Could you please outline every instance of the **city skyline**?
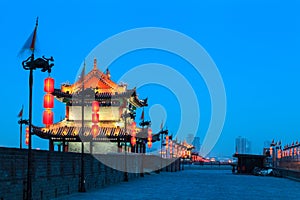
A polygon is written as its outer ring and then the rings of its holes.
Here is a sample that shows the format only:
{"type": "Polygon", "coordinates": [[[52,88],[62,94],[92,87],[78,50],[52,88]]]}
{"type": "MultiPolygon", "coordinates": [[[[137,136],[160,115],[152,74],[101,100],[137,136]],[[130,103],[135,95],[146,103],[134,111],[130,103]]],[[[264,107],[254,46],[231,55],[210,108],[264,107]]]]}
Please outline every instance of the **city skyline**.
{"type": "MultiPolygon", "coordinates": [[[[2,10],[0,23],[4,29],[1,39],[2,44],[1,53],[3,57],[2,65],[6,67],[1,82],[3,87],[2,103],[3,109],[0,116],[3,128],[1,132],[2,139],[0,146],[19,147],[19,130],[17,115],[24,104],[24,118],[28,113],[28,73],[22,69],[21,63],[27,55],[22,57],[16,57],[34,27],[35,20],[38,15],[40,22],[38,32],[38,55],[53,56],[55,60],[52,75],[55,79],[56,88],[65,81],[74,82],[79,68],[91,50],[104,40],[118,33],[131,29],[143,27],[162,27],[178,31],[189,36],[202,45],[217,65],[225,86],[227,101],[227,109],[225,125],[217,144],[213,150],[212,155],[222,153],[226,156],[234,154],[235,148],[235,138],[241,135],[252,141],[253,153],[261,154],[264,141],[279,140],[284,144],[297,140],[299,131],[300,109],[298,88],[300,84],[298,77],[300,73],[299,49],[300,39],[299,16],[298,11],[300,3],[292,1],[285,3],[278,1],[224,2],[220,1],[201,3],[194,1],[189,4],[158,2],[146,5],[139,4],[137,1],[130,4],[119,2],[117,7],[114,2],[101,3],[97,1],[86,3],[77,0],[72,3],[54,1],[48,5],[34,1],[30,3],[18,1],[18,6],[6,1],[0,3],[2,10]],[[44,6],[49,6],[49,11],[45,11],[44,6]]],[[[102,66],[101,54],[98,58],[101,71],[109,67],[114,81],[118,81],[124,73],[136,66],[146,63],[160,63],[170,66],[183,74],[189,81],[196,93],[200,104],[200,117],[199,129],[196,136],[201,138],[201,144],[209,126],[211,111],[210,95],[201,75],[197,74],[185,60],[169,53],[149,49],[149,50],[131,52],[119,58],[110,66],[102,66]]],[[[178,129],[180,120],[180,113],[178,101],[168,89],[155,85],[151,86],[147,85],[138,89],[139,95],[143,98],[149,96],[150,105],[162,104],[164,109],[158,109],[163,119],[165,110],[167,116],[164,124],[174,135],[178,129]]],[[[43,93],[42,82],[46,75],[36,71],[34,75],[34,107],[33,124],[41,125],[42,101],[43,93]]],[[[63,107],[55,103],[55,121],[59,121],[64,114],[63,107]]],[[[43,148],[46,144],[35,137],[33,141],[34,148],[43,148]]],[[[162,119],[152,119],[154,132],[158,130],[162,119]]],[[[147,119],[151,119],[151,109],[147,107],[145,115],[147,119]]],[[[138,111],[138,119],[142,111],[138,111]]]]}

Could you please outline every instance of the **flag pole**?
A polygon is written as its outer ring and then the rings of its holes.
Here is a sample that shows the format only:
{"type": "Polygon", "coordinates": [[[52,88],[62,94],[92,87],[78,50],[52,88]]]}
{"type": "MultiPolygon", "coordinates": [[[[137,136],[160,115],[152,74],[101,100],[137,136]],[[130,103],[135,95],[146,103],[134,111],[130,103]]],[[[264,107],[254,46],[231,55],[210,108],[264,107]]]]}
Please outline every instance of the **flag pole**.
{"type": "MultiPolygon", "coordinates": [[[[20,123],[20,149],[22,149],[22,123],[20,123]]],[[[21,119],[22,121],[22,118],[21,119]]]]}
{"type": "MultiPolygon", "coordinates": [[[[22,125],[23,123],[20,123],[20,149],[22,149],[22,125]]],[[[23,114],[22,112],[21,118],[20,120],[21,122],[24,120],[22,118],[23,114]]],[[[22,111],[23,113],[23,104],[22,106],[22,111]]]]}
{"type": "Polygon", "coordinates": [[[27,122],[28,124],[28,132],[29,130],[28,139],[28,148],[27,165],[28,163],[27,170],[27,183],[26,198],[24,199],[31,200],[32,198],[32,167],[33,163],[32,156],[32,134],[33,136],[32,127],[32,108],[33,104],[32,100],[33,90],[33,71],[38,68],[39,68],[43,69],[40,71],[44,72],[48,71],[49,74],[51,71],[51,69],[54,65],[53,63],[49,63],[54,61],[53,57],[49,58],[50,59],[43,57],[35,60],[34,55],[35,46],[37,31],[38,22],[38,18],[37,18],[35,27],[32,38],[28,39],[23,48],[24,49],[28,49],[28,46],[31,51],[32,55],[22,62],[22,65],[25,70],[29,70],[29,81],[28,79],[29,85],[29,117],[27,122]],[[41,63],[40,60],[44,60],[41,63]]]}
{"type": "MultiPolygon", "coordinates": [[[[31,200],[32,198],[32,107],[33,79],[33,67],[30,67],[29,72],[29,117],[28,121],[29,127],[28,149],[28,159],[27,178],[27,200],[31,200]]],[[[32,41],[30,47],[32,54],[30,60],[33,64],[34,60],[34,53],[36,38],[38,23],[38,18],[37,16],[35,29],[34,31],[32,41]]]]}
{"type": "Polygon", "coordinates": [[[35,42],[36,43],[37,32],[38,24],[38,18],[37,16],[35,28],[33,34],[32,40],[30,46],[30,50],[32,51],[32,55],[34,59],[35,44],[36,46],[35,42]]]}
{"type": "Polygon", "coordinates": [[[86,64],[84,59],[84,64],[80,79],[81,79],[81,84],[82,89],[81,94],[81,138],[81,164],[80,181],[80,185],[79,192],[86,192],[85,185],[85,176],[84,159],[84,139],[83,141],[84,135],[84,128],[85,124],[84,119],[84,100],[84,82],[85,70],[86,64]]]}
{"type": "Polygon", "coordinates": [[[20,149],[22,149],[22,130],[23,130],[22,126],[23,124],[28,125],[29,121],[28,123],[28,120],[23,119],[23,113],[24,107],[22,104],[22,107],[18,115],[18,117],[21,119],[17,122],[20,124],[20,149]]]}

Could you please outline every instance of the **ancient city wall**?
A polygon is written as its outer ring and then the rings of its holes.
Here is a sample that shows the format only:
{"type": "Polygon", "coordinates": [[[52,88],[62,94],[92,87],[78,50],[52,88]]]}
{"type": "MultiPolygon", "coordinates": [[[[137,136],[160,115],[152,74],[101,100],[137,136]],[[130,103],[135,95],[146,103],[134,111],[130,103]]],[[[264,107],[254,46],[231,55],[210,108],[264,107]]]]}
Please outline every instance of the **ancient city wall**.
{"type": "MultiPolygon", "coordinates": [[[[81,153],[61,152],[53,152],[37,150],[32,150],[32,191],[33,199],[49,199],[78,192],[80,179],[81,153]]],[[[23,199],[26,193],[27,167],[27,149],[4,148],[0,148],[0,200],[13,199],[23,199]]],[[[101,163],[93,156],[89,154],[84,154],[86,189],[88,191],[92,189],[99,188],[124,181],[124,172],[116,170],[101,163]]],[[[154,156],[150,159],[132,155],[127,155],[127,160],[128,166],[133,165],[135,173],[128,173],[129,181],[143,175],[141,172],[149,172],[149,169],[142,167],[142,163],[151,162],[154,169],[159,169],[161,165],[166,165],[154,156]]],[[[110,160],[115,157],[114,161],[116,166],[122,166],[124,162],[124,156],[116,155],[97,155],[106,160],[110,160]]],[[[180,170],[180,164],[178,159],[175,163],[167,162],[168,166],[164,168],[164,171],[176,171],[180,170]]]]}

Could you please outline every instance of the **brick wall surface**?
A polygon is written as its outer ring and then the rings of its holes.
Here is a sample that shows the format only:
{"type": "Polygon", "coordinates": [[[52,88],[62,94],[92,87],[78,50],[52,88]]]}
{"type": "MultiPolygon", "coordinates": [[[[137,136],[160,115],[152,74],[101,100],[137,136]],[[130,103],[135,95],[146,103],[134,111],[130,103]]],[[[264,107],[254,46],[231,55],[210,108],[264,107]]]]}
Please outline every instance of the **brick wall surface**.
{"type": "MultiPolygon", "coordinates": [[[[80,179],[80,174],[81,154],[68,152],[53,152],[38,150],[32,150],[32,191],[33,199],[49,199],[78,192],[80,179]]],[[[27,149],[4,148],[0,147],[0,200],[23,199],[26,193],[27,167],[27,149]]],[[[108,160],[114,158],[115,166],[111,165],[107,166],[98,161],[93,155],[88,154],[84,154],[85,172],[85,186],[87,191],[98,188],[117,183],[122,182],[124,178],[124,172],[116,170],[115,168],[122,165],[124,161],[120,155],[100,155],[101,159],[108,160]]],[[[128,174],[129,180],[140,177],[142,172],[147,172],[147,169],[142,164],[142,159],[144,163],[145,158],[130,155],[127,157],[128,165],[132,164],[131,171],[133,172],[128,174]]],[[[164,162],[169,166],[163,168],[163,171],[176,171],[180,170],[180,165],[179,160],[175,160],[175,162],[168,163],[164,162]]],[[[151,159],[145,159],[151,161],[157,159],[154,155],[151,159]]],[[[152,167],[159,169],[158,162],[152,162],[158,165],[152,167]]]]}

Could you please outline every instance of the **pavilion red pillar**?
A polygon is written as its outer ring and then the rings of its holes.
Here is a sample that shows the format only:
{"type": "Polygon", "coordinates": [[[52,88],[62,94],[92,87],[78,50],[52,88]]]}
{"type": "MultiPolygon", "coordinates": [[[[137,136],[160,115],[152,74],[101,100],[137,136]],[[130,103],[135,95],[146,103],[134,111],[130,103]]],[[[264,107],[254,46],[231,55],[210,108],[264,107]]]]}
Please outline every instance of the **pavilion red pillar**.
{"type": "Polygon", "coordinates": [[[66,105],[66,120],[69,120],[69,106],[66,105]]]}
{"type": "Polygon", "coordinates": [[[64,140],[63,143],[63,152],[68,152],[68,145],[64,140]]]}

